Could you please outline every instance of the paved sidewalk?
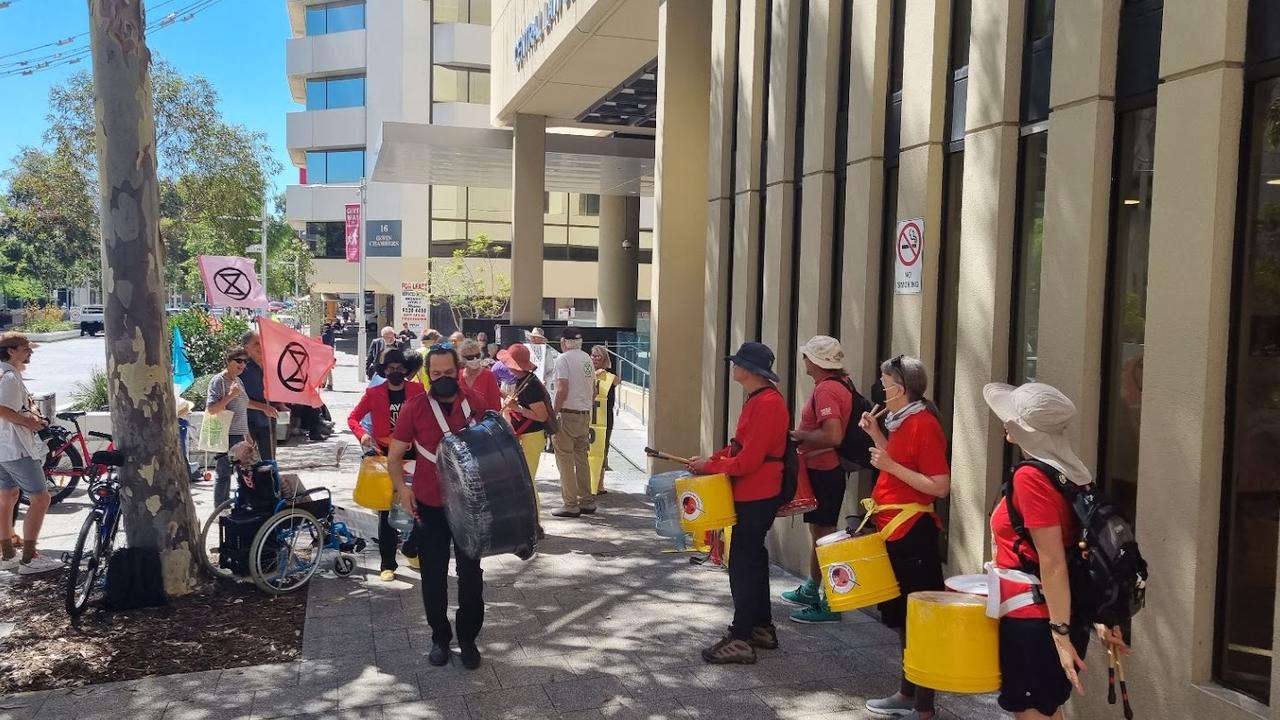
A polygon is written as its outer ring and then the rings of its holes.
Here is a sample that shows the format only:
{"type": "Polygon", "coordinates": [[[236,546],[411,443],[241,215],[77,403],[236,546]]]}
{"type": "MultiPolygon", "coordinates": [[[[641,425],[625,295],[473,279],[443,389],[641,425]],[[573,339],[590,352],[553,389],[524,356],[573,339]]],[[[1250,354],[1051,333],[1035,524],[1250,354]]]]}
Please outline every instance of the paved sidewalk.
{"type": "MultiPolygon", "coordinates": [[[[719,636],[730,619],[728,577],[719,569],[689,564],[690,555],[665,552],[666,543],[654,534],[652,510],[641,493],[647,477],[614,451],[599,515],[576,520],[545,519],[548,537],[530,562],[507,556],[484,559],[487,615],[480,641],[485,660],[480,670],[466,671],[457,660],[445,668],[433,668],[424,661],[430,643],[416,573],[403,564],[395,582],[378,580],[376,547],[366,552],[352,577],[318,576],[310,586],[302,661],[0,697],[0,720],[27,718],[163,718],[167,720],[218,720],[225,718],[551,718],[580,720],[607,718],[821,718],[825,720],[867,718],[865,699],[895,690],[900,659],[896,635],[861,613],[852,613],[837,625],[803,626],[786,622],[789,607],[775,603],[781,649],[762,652],[755,666],[715,667],[702,663],[698,651],[719,636]]],[[[307,485],[329,485],[338,503],[348,506],[358,454],[353,450],[340,469],[300,471],[307,485]]],[[[1002,718],[990,697],[940,696],[941,718],[1002,718]]],[[[344,433],[325,443],[281,451],[282,465],[310,463],[352,437],[344,433]]],[[[543,455],[538,476],[544,511],[559,504],[553,456],[543,455]]],[[[331,410],[341,427],[356,395],[330,393],[331,410]]],[[[772,577],[774,594],[794,586],[797,580],[776,568],[772,577]]],[[[372,530],[372,515],[358,509],[346,513],[363,533],[372,530]]]]}

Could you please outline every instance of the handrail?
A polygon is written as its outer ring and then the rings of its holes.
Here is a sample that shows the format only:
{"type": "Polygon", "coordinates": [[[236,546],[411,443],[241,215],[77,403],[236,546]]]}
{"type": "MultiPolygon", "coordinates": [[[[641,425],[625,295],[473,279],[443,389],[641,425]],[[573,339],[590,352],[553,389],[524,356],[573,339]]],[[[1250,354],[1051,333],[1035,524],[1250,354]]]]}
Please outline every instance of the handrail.
{"type": "Polygon", "coordinates": [[[649,371],[617,353],[609,349],[608,346],[602,345],[607,353],[630,366],[640,373],[643,373],[647,380],[650,374],[649,371]]]}
{"type": "Polygon", "coordinates": [[[647,414],[650,372],[646,369],[639,366],[633,362],[610,349],[607,345],[602,345],[607,353],[644,375],[644,385],[640,387],[641,395],[641,406],[640,410],[642,422],[647,423],[647,414]]]}

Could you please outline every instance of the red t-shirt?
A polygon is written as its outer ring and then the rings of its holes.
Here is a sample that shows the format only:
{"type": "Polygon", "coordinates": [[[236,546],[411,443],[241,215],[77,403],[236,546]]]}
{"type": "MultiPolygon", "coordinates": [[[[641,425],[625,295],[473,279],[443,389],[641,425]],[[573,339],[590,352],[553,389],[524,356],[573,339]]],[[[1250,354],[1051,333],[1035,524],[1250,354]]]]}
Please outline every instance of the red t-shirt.
{"type": "Polygon", "coordinates": [[[461,385],[479,398],[480,403],[479,407],[480,411],[487,410],[500,411],[502,400],[499,385],[493,371],[484,367],[472,382],[464,373],[459,379],[461,385]]]}
{"type": "MultiPolygon", "coordinates": [[[[819,430],[822,424],[829,420],[838,420],[840,424],[840,435],[842,439],[850,423],[853,409],[853,395],[838,376],[820,381],[816,384],[810,401],[804,404],[798,429],[805,432],[819,430]]],[[[833,447],[816,447],[801,443],[800,448],[806,468],[814,470],[832,470],[840,467],[840,458],[833,447]]]]}
{"type": "MultiPolygon", "coordinates": [[[[392,436],[396,440],[421,446],[433,454],[437,452],[444,433],[431,406],[429,393],[409,398],[400,411],[392,436]]],[[[417,500],[426,506],[443,507],[443,502],[439,482],[436,463],[429,461],[419,452],[413,477],[413,491],[417,500]]],[[[480,418],[484,413],[480,398],[464,388],[445,413],[446,423],[452,433],[462,430],[472,421],[480,418]],[[469,417],[462,409],[464,397],[471,411],[469,417]]]]}
{"type": "MultiPolygon", "coordinates": [[[[1074,512],[1064,496],[1041,470],[1031,466],[1022,466],[1013,474],[1014,500],[1023,517],[1025,528],[1037,528],[1062,527],[1064,546],[1069,546],[1076,532],[1077,522],[1074,512]]],[[[991,521],[996,568],[1022,570],[1022,562],[1014,547],[1018,537],[1009,518],[1006,502],[1002,497],[992,514],[991,521]]],[[[1048,606],[1042,603],[1024,607],[1010,613],[1005,617],[1041,619],[1049,617],[1048,606]]],[[[1001,599],[1007,600],[1030,589],[1026,584],[1001,579],[1001,599]]],[[[1022,542],[1020,546],[1021,556],[1032,562],[1038,562],[1038,555],[1032,542],[1022,542]]]]}
{"type": "MultiPolygon", "coordinates": [[[[899,428],[888,435],[887,450],[889,456],[907,469],[929,476],[949,474],[950,470],[946,457],[946,440],[937,416],[926,410],[914,414],[905,419],[899,428]]],[[[877,505],[917,503],[926,506],[936,501],[936,497],[916,489],[888,472],[880,471],[871,496],[877,505]]],[[[899,540],[908,533],[920,516],[916,516],[900,525],[887,540],[899,540]]],[[[883,529],[900,511],[890,510],[874,514],[874,521],[879,529],[883,529]]],[[[941,529],[941,519],[934,513],[934,520],[941,529]]]]}
{"type": "Polygon", "coordinates": [[[786,403],[780,392],[773,388],[766,388],[749,397],[745,403],[738,421],[734,436],[739,448],[735,453],[732,445],[719,451],[711,456],[706,472],[727,474],[731,477],[734,501],[745,502],[774,498],[780,493],[783,467],[781,460],[786,449],[790,420],[786,403]]]}

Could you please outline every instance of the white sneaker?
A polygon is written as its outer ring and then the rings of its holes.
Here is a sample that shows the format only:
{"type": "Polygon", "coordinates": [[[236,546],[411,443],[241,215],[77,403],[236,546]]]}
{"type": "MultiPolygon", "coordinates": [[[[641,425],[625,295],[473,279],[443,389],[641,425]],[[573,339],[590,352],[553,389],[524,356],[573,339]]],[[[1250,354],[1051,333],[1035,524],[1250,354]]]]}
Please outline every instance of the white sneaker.
{"type": "Polygon", "coordinates": [[[42,555],[38,555],[30,561],[25,563],[19,563],[17,571],[19,575],[38,574],[44,573],[64,568],[64,562],[42,555]]]}
{"type": "Polygon", "coordinates": [[[17,569],[20,561],[20,554],[16,554],[8,560],[0,559],[0,571],[12,571],[17,569]]]}

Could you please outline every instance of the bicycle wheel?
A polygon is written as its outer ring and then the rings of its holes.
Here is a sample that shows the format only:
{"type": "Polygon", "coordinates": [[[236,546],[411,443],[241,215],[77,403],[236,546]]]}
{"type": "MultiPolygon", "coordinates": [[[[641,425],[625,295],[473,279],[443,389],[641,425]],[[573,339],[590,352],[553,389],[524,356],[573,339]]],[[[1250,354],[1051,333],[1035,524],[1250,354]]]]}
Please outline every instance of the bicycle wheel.
{"type": "Polygon", "coordinates": [[[303,587],[315,572],[324,548],[325,534],[321,523],[311,513],[295,508],[287,508],[270,517],[257,532],[251,550],[251,571],[254,582],[263,591],[272,594],[283,594],[303,587]]]}
{"type": "Polygon", "coordinates": [[[68,496],[74,489],[85,472],[84,462],[78,450],[73,446],[67,446],[62,452],[54,455],[61,442],[51,438],[44,462],[44,472],[51,498],[51,504],[56,504],[68,496]]]}
{"type": "Polygon", "coordinates": [[[79,616],[87,606],[106,559],[102,557],[101,547],[103,516],[102,512],[96,508],[89,513],[82,525],[73,553],[71,554],[66,581],[65,604],[67,612],[73,619],[79,616]]]}
{"type": "Polygon", "coordinates": [[[219,505],[205,522],[200,532],[200,553],[201,563],[205,570],[213,577],[217,579],[236,580],[236,576],[231,569],[220,567],[220,545],[219,518],[230,515],[233,504],[233,499],[228,499],[219,505]]]}

